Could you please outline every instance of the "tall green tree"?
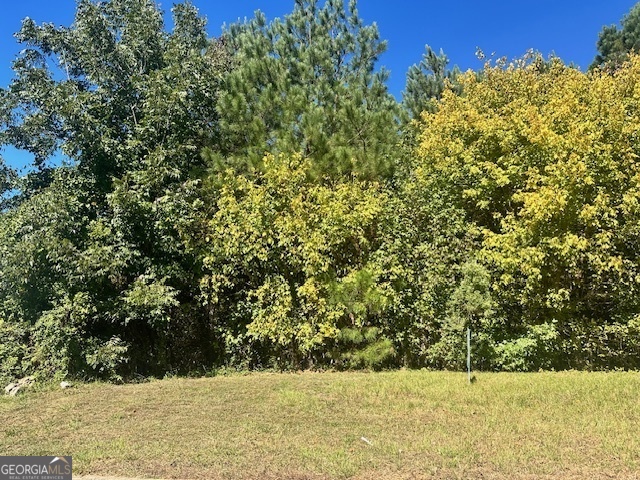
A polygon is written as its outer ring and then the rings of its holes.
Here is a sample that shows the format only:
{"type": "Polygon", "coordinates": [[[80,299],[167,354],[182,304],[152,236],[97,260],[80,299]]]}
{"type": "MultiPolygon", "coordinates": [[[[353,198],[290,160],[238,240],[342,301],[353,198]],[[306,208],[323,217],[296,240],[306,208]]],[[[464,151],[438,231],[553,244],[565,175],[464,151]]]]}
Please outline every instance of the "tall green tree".
{"type": "Polygon", "coordinates": [[[640,3],[638,3],[624,16],[620,23],[620,27],[614,25],[604,26],[599,35],[597,46],[598,53],[590,67],[591,69],[600,66],[616,67],[629,57],[627,56],[631,51],[640,52],[640,3]]]}
{"type": "MultiPolygon", "coordinates": [[[[1,244],[7,255],[1,271],[17,273],[4,276],[0,317],[27,327],[27,342],[37,346],[29,351],[66,351],[53,369],[108,375],[118,372],[160,373],[170,368],[185,369],[212,361],[213,349],[207,333],[208,318],[196,299],[199,276],[199,260],[187,252],[181,222],[189,223],[197,208],[194,193],[205,166],[200,151],[219,142],[217,105],[219,89],[230,60],[218,40],[207,38],[206,23],[188,2],[173,7],[174,31],[165,32],[162,13],[152,0],[114,0],[103,2],[80,0],[72,27],[61,27],[25,20],[17,37],[26,47],[14,63],[15,79],[2,93],[4,118],[1,142],[33,153],[37,169],[33,175],[41,181],[22,182],[23,198],[19,207],[5,213],[1,244]],[[67,338],[78,348],[62,348],[57,344],[40,349],[63,326],[69,329],[67,338]],[[70,159],[70,166],[50,171],[45,162],[59,151],[70,159]],[[28,277],[37,302],[15,285],[28,277]]],[[[39,369],[35,356],[23,360],[26,369],[39,369]]]]}
{"type": "Polygon", "coordinates": [[[223,149],[215,158],[210,194],[204,198],[210,214],[201,248],[207,270],[202,286],[203,296],[215,315],[230,359],[252,364],[307,365],[314,363],[341,365],[380,365],[393,356],[393,348],[382,325],[390,323],[384,316],[390,290],[375,259],[379,249],[381,225],[386,221],[383,209],[386,196],[379,180],[389,179],[394,169],[399,132],[397,101],[386,91],[386,71],[376,71],[376,62],[387,45],[380,39],[376,25],[365,26],[352,0],[347,7],[342,0],[297,0],[292,13],[269,23],[261,12],[249,22],[233,25],[222,35],[226,46],[234,53],[234,68],[226,79],[219,106],[223,149]]]}
{"type": "Polygon", "coordinates": [[[227,79],[225,92],[220,101],[221,125],[228,152],[231,156],[240,157],[252,167],[259,166],[265,153],[298,152],[311,159],[317,175],[339,176],[354,173],[372,177],[389,174],[393,165],[393,151],[397,129],[395,118],[397,111],[396,103],[384,84],[388,74],[383,70],[376,70],[376,63],[387,44],[380,40],[376,25],[365,25],[358,14],[355,0],[351,0],[346,9],[343,0],[327,0],[322,6],[319,0],[296,0],[292,14],[268,23],[264,15],[258,11],[255,18],[245,24],[234,24],[224,34],[225,43],[236,55],[237,66],[227,79]]]}
{"type": "Polygon", "coordinates": [[[412,118],[418,118],[424,110],[432,112],[436,109],[436,101],[440,99],[445,89],[449,87],[460,93],[461,87],[458,79],[460,72],[458,66],[448,69],[449,60],[442,50],[438,54],[427,44],[420,63],[412,65],[407,73],[406,85],[402,102],[403,106],[412,118]]]}

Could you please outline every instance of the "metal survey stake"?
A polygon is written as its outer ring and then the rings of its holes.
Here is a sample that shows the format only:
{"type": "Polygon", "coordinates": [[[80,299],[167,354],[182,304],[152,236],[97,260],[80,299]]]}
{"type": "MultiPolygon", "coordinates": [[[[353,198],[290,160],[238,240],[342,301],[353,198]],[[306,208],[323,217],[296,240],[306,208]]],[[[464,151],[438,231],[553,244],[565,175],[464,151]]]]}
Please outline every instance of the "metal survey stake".
{"type": "Polygon", "coordinates": [[[467,361],[468,381],[470,385],[471,383],[471,337],[470,328],[467,328],[467,361]]]}

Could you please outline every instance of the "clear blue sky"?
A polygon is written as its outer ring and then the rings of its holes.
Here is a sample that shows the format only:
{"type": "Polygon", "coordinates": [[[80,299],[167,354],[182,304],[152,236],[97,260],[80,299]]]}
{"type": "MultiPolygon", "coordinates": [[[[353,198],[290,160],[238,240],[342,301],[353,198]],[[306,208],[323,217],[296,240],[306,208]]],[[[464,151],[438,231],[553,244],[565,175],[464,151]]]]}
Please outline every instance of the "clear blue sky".
{"type": "MultiPolygon", "coordinates": [[[[531,47],[546,55],[553,52],[567,63],[573,62],[585,70],[597,52],[595,46],[601,26],[617,23],[637,0],[483,0],[452,0],[448,1],[416,0],[359,0],[359,13],[367,23],[376,22],[384,39],[388,40],[388,50],[381,60],[381,64],[391,71],[389,86],[391,92],[399,98],[404,87],[405,74],[409,66],[420,60],[425,43],[437,50],[443,49],[453,63],[464,69],[478,69],[481,65],[475,56],[476,47],[480,47],[487,55],[494,52],[499,56],[518,57],[531,47]]],[[[5,3],[0,16],[0,86],[7,86],[12,76],[11,61],[21,49],[13,37],[24,17],[29,16],[37,22],[51,22],[57,25],[70,25],[73,20],[76,0],[20,0],[5,3]]],[[[253,16],[254,10],[261,9],[269,19],[286,14],[293,9],[294,0],[192,0],[208,19],[210,35],[219,35],[222,24],[253,16]]],[[[5,158],[10,164],[19,165],[25,162],[25,157],[5,150],[5,158]]],[[[174,2],[160,2],[161,7],[168,13],[174,2]]]]}

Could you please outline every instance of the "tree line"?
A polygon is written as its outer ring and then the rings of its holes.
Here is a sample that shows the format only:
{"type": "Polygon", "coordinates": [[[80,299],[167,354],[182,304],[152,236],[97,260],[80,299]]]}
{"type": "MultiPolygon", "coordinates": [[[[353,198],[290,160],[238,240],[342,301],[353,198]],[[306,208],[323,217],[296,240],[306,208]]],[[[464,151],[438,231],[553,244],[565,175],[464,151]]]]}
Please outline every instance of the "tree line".
{"type": "Polygon", "coordinates": [[[22,176],[0,162],[0,378],[34,375],[127,380],[139,375],[205,373],[220,368],[389,368],[401,366],[456,369],[464,366],[464,329],[472,328],[476,366],[491,370],[640,368],[640,261],[640,58],[633,53],[640,8],[635,6],[619,27],[604,27],[598,42],[599,54],[587,73],[532,52],[515,61],[487,61],[483,69],[463,73],[428,46],[422,61],[409,70],[402,102],[387,92],[387,74],[377,63],[386,46],[375,26],[363,23],[354,0],[296,0],[292,13],[269,22],[259,11],[252,20],[229,26],[219,38],[210,38],[197,8],[188,2],[173,6],[173,30],[166,31],[162,13],[153,0],[80,0],[70,28],[25,19],[16,37],[24,48],[13,63],[14,80],[0,92],[0,144],[32,153],[34,167],[22,176]]]}

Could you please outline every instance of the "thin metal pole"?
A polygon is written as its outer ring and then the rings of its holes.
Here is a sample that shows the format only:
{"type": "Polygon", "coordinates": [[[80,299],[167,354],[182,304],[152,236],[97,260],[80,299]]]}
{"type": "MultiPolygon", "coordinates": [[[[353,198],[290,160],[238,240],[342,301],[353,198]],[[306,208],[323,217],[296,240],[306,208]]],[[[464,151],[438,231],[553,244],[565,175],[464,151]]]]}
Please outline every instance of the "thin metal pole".
{"type": "Polygon", "coordinates": [[[470,328],[467,328],[467,365],[468,379],[468,383],[471,384],[471,335],[470,328]]]}

